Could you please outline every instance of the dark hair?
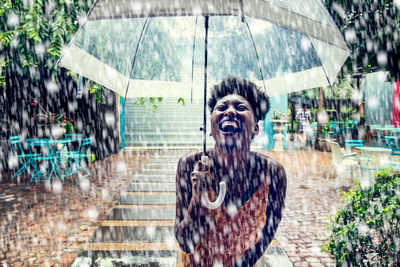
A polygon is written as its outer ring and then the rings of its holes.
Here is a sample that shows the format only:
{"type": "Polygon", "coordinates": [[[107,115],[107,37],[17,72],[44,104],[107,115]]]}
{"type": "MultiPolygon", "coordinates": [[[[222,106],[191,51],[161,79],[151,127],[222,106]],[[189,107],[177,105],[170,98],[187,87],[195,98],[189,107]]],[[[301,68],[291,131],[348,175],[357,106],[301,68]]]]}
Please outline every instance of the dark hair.
{"type": "Polygon", "coordinates": [[[215,85],[211,88],[211,95],[208,101],[208,106],[210,110],[210,113],[212,113],[217,102],[221,99],[227,95],[234,94],[240,95],[246,99],[250,104],[254,111],[255,115],[255,120],[256,124],[259,120],[263,120],[268,111],[270,107],[269,98],[265,92],[263,91],[254,83],[244,79],[235,77],[228,77],[220,82],[219,84],[215,85]]]}

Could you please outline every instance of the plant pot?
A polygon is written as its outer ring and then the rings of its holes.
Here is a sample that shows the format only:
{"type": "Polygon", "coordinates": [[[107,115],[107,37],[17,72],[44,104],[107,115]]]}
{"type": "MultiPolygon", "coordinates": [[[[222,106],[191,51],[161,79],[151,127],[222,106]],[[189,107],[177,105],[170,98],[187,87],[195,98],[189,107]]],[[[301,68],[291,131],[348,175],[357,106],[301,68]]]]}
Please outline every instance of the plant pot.
{"type": "Polygon", "coordinates": [[[273,124],[273,129],[275,133],[273,137],[274,141],[274,146],[273,151],[284,151],[283,146],[284,135],[281,133],[285,130],[286,126],[287,120],[280,120],[272,119],[271,121],[273,124]]]}

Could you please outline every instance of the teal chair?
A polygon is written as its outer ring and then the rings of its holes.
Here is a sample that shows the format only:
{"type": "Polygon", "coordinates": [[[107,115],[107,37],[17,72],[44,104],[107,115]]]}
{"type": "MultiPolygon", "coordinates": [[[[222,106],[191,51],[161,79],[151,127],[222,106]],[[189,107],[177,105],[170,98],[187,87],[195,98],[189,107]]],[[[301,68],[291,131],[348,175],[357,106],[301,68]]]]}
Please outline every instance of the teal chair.
{"type": "Polygon", "coordinates": [[[370,130],[372,135],[373,141],[373,145],[376,146],[380,146],[381,142],[382,144],[381,135],[381,128],[383,128],[379,125],[370,125],[370,130]]]}
{"type": "Polygon", "coordinates": [[[398,172],[400,172],[400,149],[396,148],[394,148],[393,150],[392,148],[391,159],[389,165],[389,166],[398,172]]]}
{"type": "Polygon", "coordinates": [[[67,149],[71,151],[79,151],[80,149],[81,143],[83,139],[83,134],[65,134],[64,136],[66,140],[71,140],[73,141],[67,144],[67,149]]]}
{"type": "Polygon", "coordinates": [[[28,147],[31,154],[34,152],[40,152],[40,155],[33,157],[33,163],[37,171],[35,176],[31,177],[31,181],[29,182],[36,181],[51,181],[52,177],[58,175],[62,180],[64,175],[62,175],[58,166],[58,157],[56,154],[56,146],[52,147],[50,145],[50,140],[46,138],[41,138],[39,139],[27,139],[28,147]]]}
{"type": "Polygon", "coordinates": [[[90,171],[86,168],[85,159],[89,158],[88,157],[91,146],[91,138],[84,138],[80,146],[79,150],[75,151],[68,151],[66,156],[68,160],[69,166],[68,170],[67,171],[66,176],[69,176],[75,173],[81,178],[84,178],[91,175],[90,171]]]}
{"type": "Polygon", "coordinates": [[[346,151],[350,152],[353,146],[354,147],[363,147],[363,140],[353,139],[345,139],[345,145],[346,151]]]}
{"type": "Polygon", "coordinates": [[[31,179],[36,176],[38,172],[34,163],[34,158],[38,156],[40,156],[40,154],[36,153],[25,153],[21,143],[20,138],[19,136],[11,136],[10,139],[11,146],[14,154],[16,155],[21,166],[18,170],[12,177],[12,179],[20,175],[26,171],[27,172],[31,175],[31,179]]]}

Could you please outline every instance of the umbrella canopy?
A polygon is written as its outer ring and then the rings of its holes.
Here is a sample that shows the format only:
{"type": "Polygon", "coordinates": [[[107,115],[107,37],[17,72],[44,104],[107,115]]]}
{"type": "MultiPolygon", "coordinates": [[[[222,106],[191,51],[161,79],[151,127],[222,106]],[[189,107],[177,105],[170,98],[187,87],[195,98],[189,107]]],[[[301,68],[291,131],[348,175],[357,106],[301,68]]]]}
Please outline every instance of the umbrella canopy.
{"type": "Polygon", "coordinates": [[[152,96],[191,97],[191,71],[194,70],[193,97],[203,98],[204,77],[197,72],[202,72],[204,63],[204,16],[209,16],[208,45],[208,77],[209,83],[217,82],[228,76],[239,76],[250,80],[262,86],[264,81],[268,95],[272,96],[305,89],[328,85],[334,81],[349,52],[340,32],[319,0],[296,1],[280,0],[217,1],[217,0],[198,1],[168,0],[158,1],[98,0],[93,6],[82,28],[64,51],[59,63],[60,65],[92,80],[124,96],[128,86],[128,97],[148,97],[152,96]],[[133,57],[136,61],[132,69],[133,57]]]}
{"type": "MultiPolygon", "coordinates": [[[[60,65],[88,78],[124,96],[166,96],[189,97],[193,97],[191,88],[204,86],[204,93],[200,90],[194,90],[204,99],[203,144],[204,154],[206,149],[206,111],[205,107],[207,82],[217,82],[228,76],[238,76],[262,85],[270,96],[326,85],[333,81],[349,53],[341,34],[319,0],[296,1],[280,0],[205,0],[201,1],[175,0],[97,0],[90,10],[86,22],[63,53],[60,65]],[[193,75],[196,69],[201,69],[204,65],[204,75],[193,75]],[[204,25],[204,31],[197,30],[199,25],[204,25]]],[[[225,184],[221,181],[220,194],[214,205],[208,201],[207,192],[203,192],[202,199],[208,208],[218,207],[223,201],[225,193],[225,184]]]]}

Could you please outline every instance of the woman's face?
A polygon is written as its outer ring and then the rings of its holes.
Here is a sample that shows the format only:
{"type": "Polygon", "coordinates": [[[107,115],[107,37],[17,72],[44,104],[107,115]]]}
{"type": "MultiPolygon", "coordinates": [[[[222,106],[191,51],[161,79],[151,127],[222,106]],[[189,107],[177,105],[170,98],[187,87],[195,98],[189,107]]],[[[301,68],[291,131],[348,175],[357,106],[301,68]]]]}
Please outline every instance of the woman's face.
{"type": "Polygon", "coordinates": [[[211,115],[211,133],[218,146],[229,149],[250,149],[250,145],[253,134],[258,134],[258,126],[255,122],[253,109],[248,101],[243,96],[232,94],[224,97],[217,102],[211,115]]]}

